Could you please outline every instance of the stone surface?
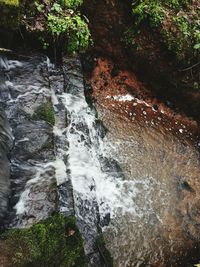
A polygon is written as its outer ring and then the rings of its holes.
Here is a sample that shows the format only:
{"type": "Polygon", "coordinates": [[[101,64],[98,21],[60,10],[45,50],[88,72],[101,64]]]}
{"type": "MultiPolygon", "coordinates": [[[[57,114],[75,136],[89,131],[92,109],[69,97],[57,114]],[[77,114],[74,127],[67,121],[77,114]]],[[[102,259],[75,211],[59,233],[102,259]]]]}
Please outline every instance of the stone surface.
{"type": "Polygon", "coordinates": [[[8,207],[8,202],[10,191],[10,163],[8,157],[9,150],[11,149],[12,145],[12,135],[10,127],[7,120],[6,115],[1,106],[0,109],[0,227],[2,223],[2,220],[8,207]]]}
{"type": "Polygon", "coordinates": [[[48,75],[48,63],[46,57],[34,55],[36,56],[22,57],[21,59],[11,58],[10,59],[2,58],[4,64],[1,71],[2,83],[2,89],[0,93],[0,98],[5,108],[12,130],[14,138],[14,143],[13,148],[10,154],[11,166],[11,190],[10,207],[5,225],[11,227],[27,227],[40,220],[46,218],[56,210],[57,200],[57,192],[54,162],[55,161],[54,148],[53,127],[44,119],[37,117],[37,112],[38,108],[45,105],[51,101],[51,90],[49,86],[48,75]]]}

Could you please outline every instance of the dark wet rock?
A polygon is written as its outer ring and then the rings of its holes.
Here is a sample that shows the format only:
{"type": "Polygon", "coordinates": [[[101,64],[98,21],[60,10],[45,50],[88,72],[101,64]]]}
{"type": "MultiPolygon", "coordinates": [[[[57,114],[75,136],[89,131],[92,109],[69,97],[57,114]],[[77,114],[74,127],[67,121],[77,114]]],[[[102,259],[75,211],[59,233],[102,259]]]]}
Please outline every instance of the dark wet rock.
{"type": "MultiPolygon", "coordinates": [[[[85,249],[86,256],[94,253],[94,245],[96,242],[96,238],[98,235],[98,231],[97,227],[98,223],[98,218],[94,216],[94,215],[98,213],[98,206],[96,202],[96,200],[89,200],[81,199],[81,195],[77,196],[76,203],[78,203],[78,208],[80,209],[82,217],[78,217],[77,219],[77,223],[80,230],[80,232],[84,233],[85,249]]],[[[91,265],[94,266],[96,265],[91,265]]]]}
{"type": "Polygon", "coordinates": [[[74,210],[73,193],[73,189],[71,184],[70,181],[66,181],[66,182],[58,186],[59,197],[60,203],[58,204],[62,207],[61,209],[62,213],[66,215],[67,216],[74,216],[75,211],[74,210]]]}
{"type": "Polygon", "coordinates": [[[92,96],[93,90],[90,84],[85,82],[84,91],[85,89],[85,97],[88,104],[91,109],[95,108],[94,107],[93,98],[92,96]]]}
{"type": "Polygon", "coordinates": [[[1,152],[0,153],[0,224],[1,226],[1,221],[4,216],[6,211],[7,211],[8,201],[10,190],[10,165],[7,157],[1,152]]]}
{"type": "Polygon", "coordinates": [[[180,183],[180,187],[182,190],[186,190],[190,192],[193,192],[194,194],[195,191],[189,184],[187,181],[184,181],[180,183]]]}
{"type": "Polygon", "coordinates": [[[23,121],[23,123],[16,125],[18,126],[14,129],[15,141],[16,139],[14,148],[12,152],[12,157],[18,159],[16,160],[24,161],[30,159],[38,160],[43,161],[53,160],[54,159],[53,148],[54,144],[53,143],[53,139],[52,128],[47,122],[43,121],[23,121]]]}
{"type": "Polygon", "coordinates": [[[109,225],[111,217],[110,219],[110,213],[107,213],[101,221],[101,225],[102,227],[107,226],[109,225]]]}
{"type": "Polygon", "coordinates": [[[20,61],[14,59],[4,60],[6,63],[4,67],[6,71],[2,77],[1,81],[3,85],[3,89],[0,93],[0,100],[4,101],[4,105],[12,130],[14,138],[14,146],[10,154],[11,162],[11,190],[10,207],[5,224],[9,227],[26,227],[38,221],[47,217],[57,210],[57,194],[56,177],[54,163],[55,160],[54,147],[53,126],[45,120],[46,118],[39,116],[36,119],[35,115],[39,107],[43,106],[50,102],[51,96],[51,91],[49,86],[48,73],[48,59],[42,56],[34,56],[32,57],[25,57],[20,61]]]}
{"type": "Polygon", "coordinates": [[[93,71],[95,63],[95,60],[92,54],[88,53],[84,53],[82,54],[81,55],[81,62],[83,67],[83,71],[86,72],[92,73],[91,72],[93,71]]]}
{"type": "MultiPolygon", "coordinates": [[[[19,227],[25,227],[29,226],[38,221],[49,217],[56,210],[57,206],[57,191],[55,179],[55,172],[53,166],[49,166],[48,169],[38,168],[35,174],[35,179],[39,179],[35,183],[30,181],[33,176],[26,176],[26,173],[22,173],[21,177],[19,177],[18,182],[20,181],[20,185],[18,187],[14,186],[15,191],[13,191],[12,201],[16,208],[18,214],[15,214],[14,210],[10,212],[9,216],[10,226],[19,227]],[[28,181],[25,180],[28,179],[28,181]]],[[[16,177],[12,177],[13,178],[16,182],[16,177]]]]}
{"type": "Polygon", "coordinates": [[[101,166],[103,171],[110,174],[111,175],[117,179],[118,178],[124,179],[125,178],[122,170],[118,162],[115,160],[111,158],[108,158],[104,157],[102,158],[101,159],[101,166]]]}
{"type": "Polygon", "coordinates": [[[96,124],[95,127],[98,134],[102,139],[104,138],[108,130],[106,128],[100,120],[96,120],[96,124]]]}
{"type": "Polygon", "coordinates": [[[153,107],[154,110],[157,111],[158,111],[158,105],[154,104],[153,107]]]}
{"type": "Polygon", "coordinates": [[[2,218],[4,217],[5,213],[7,210],[9,196],[10,190],[10,163],[8,159],[8,153],[12,146],[12,141],[13,141],[10,127],[7,120],[6,115],[2,108],[0,106],[0,226],[2,222],[2,218]]]}
{"type": "Polygon", "coordinates": [[[63,59],[63,69],[65,80],[65,91],[69,93],[71,93],[75,95],[84,90],[83,78],[82,73],[82,67],[79,59],[73,58],[63,59]]]}

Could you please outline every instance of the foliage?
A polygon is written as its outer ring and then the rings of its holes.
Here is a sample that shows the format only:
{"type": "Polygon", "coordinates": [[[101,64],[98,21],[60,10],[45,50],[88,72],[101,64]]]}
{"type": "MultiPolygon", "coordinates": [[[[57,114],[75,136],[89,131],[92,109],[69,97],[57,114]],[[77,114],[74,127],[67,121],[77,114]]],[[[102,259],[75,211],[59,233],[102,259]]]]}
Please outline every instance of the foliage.
{"type": "Polygon", "coordinates": [[[40,119],[46,121],[52,125],[56,124],[55,123],[55,120],[54,111],[53,107],[51,103],[48,103],[44,104],[39,107],[38,108],[35,113],[34,116],[36,119],[40,119]]]}
{"type": "Polygon", "coordinates": [[[81,6],[83,4],[83,0],[64,0],[63,5],[67,6],[66,7],[74,10],[81,6]]]}
{"type": "Polygon", "coordinates": [[[39,40],[44,48],[48,48],[52,50],[56,53],[69,52],[71,53],[86,49],[90,43],[90,33],[86,17],[82,16],[79,10],[84,0],[57,0],[51,1],[47,0],[21,0],[17,12],[13,12],[10,7],[11,5],[18,6],[20,0],[0,0],[0,5],[2,2],[3,8],[3,17],[0,24],[6,26],[13,28],[24,26],[28,32],[35,33],[34,37],[39,40]],[[8,22],[13,18],[12,23],[8,22]],[[8,4],[10,8],[6,8],[8,4]]]}
{"type": "MultiPolygon", "coordinates": [[[[12,267],[81,267],[85,267],[85,258],[81,236],[75,223],[75,219],[72,217],[67,218],[60,214],[51,217],[34,225],[28,229],[16,229],[5,232],[1,237],[4,241],[4,250],[7,249],[12,267]]],[[[0,252],[4,254],[4,251],[0,252]]]]}
{"type": "Polygon", "coordinates": [[[154,29],[161,33],[163,40],[166,44],[169,50],[170,50],[176,54],[178,60],[182,60],[188,62],[193,61],[194,59],[199,57],[200,47],[200,19],[199,21],[200,11],[199,6],[197,0],[187,1],[189,0],[171,0],[167,1],[161,0],[140,0],[133,4],[132,10],[136,23],[138,29],[140,28],[141,24],[148,23],[152,29],[154,29]]]}
{"type": "Polygon", "coordinates": [[[15,7],[19,6],[19,0],[0,0],[0,5],[17,6],[15,7]]]}
{"type": "Polygon", "coordinates": [[[77,9],[81,6],[82,0],[64,0],[60,2],[35,2],[35,8],[34,12],[37,19],[33,21],[25,20],[26,27],[32,31],[41,32],[45,32],[40,38],[43,42],[43,47],[49,47],[52,43],[56,49],[67,51],[72,53],[87,48],[90,42],[90,34],[89,29],[87,23],[87,19],[81,15],[77,9]]]}
{"type": "Polygon", "coordinates": [[[137,24],[139,24],[144,20],[148,19],[151,25],[151,26],[155,26],[159,25],[163,21],[164,15],[164,11],[162,7],[158,2],[150,1],[141,1],[141,3],[133,8],[133,12],[136,16],[137,20],[136,19],[137,24]]]}
{"type": "Polygon", "coordinates": [[[49,13],[47,18],[48,22],[47,24],[50,31],[54,38],[58,42],[65,37],[69,40],[68,41],[67,48],[69,52],[75,52],[88,47],[90,38],[90,33],[87,24],[85,20],[81,18],[80,14],[75,14],[71,9],[70,11],[67,15],[63,12],[61,6],[58,4],[54,4],[51,9],[49,13]]]}

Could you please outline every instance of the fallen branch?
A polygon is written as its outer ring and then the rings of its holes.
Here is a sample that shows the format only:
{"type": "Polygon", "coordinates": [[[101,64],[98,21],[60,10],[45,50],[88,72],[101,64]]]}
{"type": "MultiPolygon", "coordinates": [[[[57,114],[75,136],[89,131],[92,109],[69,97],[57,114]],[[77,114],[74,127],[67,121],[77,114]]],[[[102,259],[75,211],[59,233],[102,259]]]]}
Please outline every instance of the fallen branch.
{"type": "Polygon", "coordinates": [[[187,68],[180,70],[178,71],[184,72],[182,71],[187,71],[199,65],[200,65],[200,62],[197,63],[187,68]]]}

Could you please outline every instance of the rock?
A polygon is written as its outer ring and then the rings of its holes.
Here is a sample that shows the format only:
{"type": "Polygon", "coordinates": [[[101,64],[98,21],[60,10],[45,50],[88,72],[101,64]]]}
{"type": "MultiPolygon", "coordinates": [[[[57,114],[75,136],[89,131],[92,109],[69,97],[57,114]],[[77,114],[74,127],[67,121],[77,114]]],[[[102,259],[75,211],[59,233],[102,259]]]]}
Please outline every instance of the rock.
{"type": "Polygon", "coordinates": [[[0,107],[0,225],[1,227],[2,220],[8,207],[8,202],[10,190],[10,163],[8,159],[8,153],[12,146],[12,141],[13,141],[10,127],[7,120],[5,112],[0,107]]]}

